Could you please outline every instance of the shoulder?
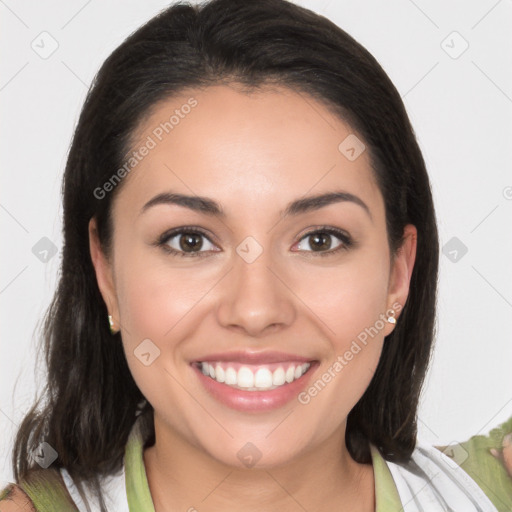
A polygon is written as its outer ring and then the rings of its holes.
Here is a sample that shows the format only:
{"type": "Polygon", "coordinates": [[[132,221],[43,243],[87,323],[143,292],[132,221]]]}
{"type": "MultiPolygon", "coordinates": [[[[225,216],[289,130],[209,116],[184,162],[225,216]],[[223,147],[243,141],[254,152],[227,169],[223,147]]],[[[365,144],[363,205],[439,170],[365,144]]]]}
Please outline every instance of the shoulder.
{"type": "Polygon", "coordinates": [[[68,492],[59,470],[52,468],[44,469],[32,469],[27,472],[23,478],[16,484],[11,483],[0,492],[0,512],[9,512],[13,511],[34,512],[40,510],[48,511],[49,510],[77,510],[74,502],[68,492]]]}
{"type": "Polygon", "coordinates": [[[35,512],[32,502],[19,486],[14,484],[10,484],[0,491],[0,512],[35,512]]]}

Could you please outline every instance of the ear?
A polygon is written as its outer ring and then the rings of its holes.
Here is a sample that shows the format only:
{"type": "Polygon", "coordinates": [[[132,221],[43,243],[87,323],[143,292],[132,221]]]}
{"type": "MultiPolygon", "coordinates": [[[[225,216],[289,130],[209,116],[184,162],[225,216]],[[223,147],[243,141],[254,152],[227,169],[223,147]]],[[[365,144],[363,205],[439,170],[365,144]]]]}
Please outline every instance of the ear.
{"type": "MultiPolygon", "coordinates": [[[[394,257],[392,263],[388,288],[388,309],[387,316],[393,310],[397,319],[407,300],[409,294],[410,282],[416,256],[417,242],[417,230],[415,226],[409,224],[404,227],[403,242],[394,257]]],[[[386,335],[390,333],[394,328],[394,324],[388,324],[390,328],[386,335]]]]}
{"type": "MultiPolygon", "coordinates": [[[[112,315],[115,329],[118,330],[120,325],[118,304],[114,278],[111,263],[104,253],[100,243],[97,227],[96,218],[94,217],[89,220],[89,244],[91,257],[95,272],[98,285],[109,314],[112,315]]],[[[105,318],[106,324],[109,320],[105,318]]]]}

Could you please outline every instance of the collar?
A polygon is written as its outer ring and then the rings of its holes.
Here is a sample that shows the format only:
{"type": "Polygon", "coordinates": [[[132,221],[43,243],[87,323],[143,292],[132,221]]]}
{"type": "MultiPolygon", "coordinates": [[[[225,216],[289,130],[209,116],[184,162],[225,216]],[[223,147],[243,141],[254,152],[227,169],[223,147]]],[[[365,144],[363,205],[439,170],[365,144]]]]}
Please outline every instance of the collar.
{"type": "MultiPolygon", "coordinates": [[[[136,422],[127,442],[125,453],[125,480],[129,511],[136,511],[143,510],[149,512],[155,512],[150,492],[143,459],[143,448],[144,442],[139,427],[139,422],[136,422]]],[[[401,501],[391,473],[385,460],[374,445],[370,445],[375,483],[376,512],[398,511],[402,509],[401,501]]]]}

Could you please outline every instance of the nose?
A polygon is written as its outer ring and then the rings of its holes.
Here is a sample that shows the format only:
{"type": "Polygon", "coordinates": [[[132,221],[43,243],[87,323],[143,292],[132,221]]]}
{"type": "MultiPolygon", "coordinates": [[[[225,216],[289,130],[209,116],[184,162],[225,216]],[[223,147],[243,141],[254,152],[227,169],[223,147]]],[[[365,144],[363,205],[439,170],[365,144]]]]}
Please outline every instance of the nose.
{"type": "Polygon", "coordinates": [[[286,276],[282,275],[272,263],[269,251],[264,251],[255,261],[249,262],[235,253],[233,266],[224,285],[217,309],[217,319],[223,327],[233,330],[238,330],[252,337],[261,337],[280,328],[285,328],[293,323],[296,312],[293,302],[293,293],[286,284],[286,276]]]}

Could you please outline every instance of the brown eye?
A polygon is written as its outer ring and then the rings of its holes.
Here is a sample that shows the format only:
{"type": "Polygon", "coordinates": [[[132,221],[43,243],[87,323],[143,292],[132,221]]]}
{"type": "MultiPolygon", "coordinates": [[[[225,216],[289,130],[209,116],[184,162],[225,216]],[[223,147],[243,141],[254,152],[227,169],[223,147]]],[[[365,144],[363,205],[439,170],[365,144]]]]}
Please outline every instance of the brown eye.
{"type": "Polygon", "coordinates": [[[317,233],[308,236],[309,240],[309,245],[314,251],[321,250],[329,250],[331,247],[331,241],[332,235],[324,233],[317,233]]]}
{"type": "Polygon", "coordinates": [[[351,238],[344,232],[333,228],[323,229],[308,233],[302,238],[297,246],[299,250],[312,253],[319,253],[319,255],[326,255],[335,253],[343,249],[348,249],[352,244],[351,238]]]}
{"type": "Polygon", "coordinates": [[[203,244],[202,235],[195,233],[187,233],[178,235],[180,249],[186,252],[190,250],[195,251],[200,250],[203,244]]]}
{"type": "Polygon", "coordinates": [[[182,229],[178,230],[174,230],[171,232],[164,233],[158,242],[158,245],[162,246],[166,251],[174,255],[185,256],[201,256],[208,252],[217,251],[216,247],[205,234],[199,231],[182,229]]]}

